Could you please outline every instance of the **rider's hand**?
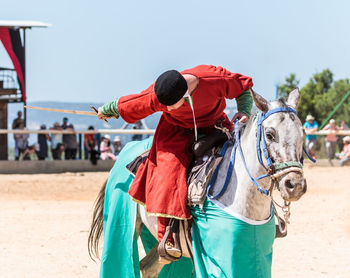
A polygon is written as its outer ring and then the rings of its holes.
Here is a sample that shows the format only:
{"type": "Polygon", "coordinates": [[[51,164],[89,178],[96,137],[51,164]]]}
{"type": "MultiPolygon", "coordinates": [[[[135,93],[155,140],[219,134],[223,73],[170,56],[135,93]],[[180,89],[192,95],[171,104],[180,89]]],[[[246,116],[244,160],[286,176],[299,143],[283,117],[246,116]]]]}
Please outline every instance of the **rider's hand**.
{"type": "Polygon", "coordinates": [[[98,114],[97,115],[99,119],[105,120],[111,118],[110,116],[107,116],[101,113],[101,107],[99,107],[98,110],[98,114]]]}
{"type": "Polygon", "coordinates": [[[249,117],[245,114],[240,112],[237,112],[234,116],[231,121],[234,122],[238,119],[240,123],[244,123],[248,121],[249,117]]]}

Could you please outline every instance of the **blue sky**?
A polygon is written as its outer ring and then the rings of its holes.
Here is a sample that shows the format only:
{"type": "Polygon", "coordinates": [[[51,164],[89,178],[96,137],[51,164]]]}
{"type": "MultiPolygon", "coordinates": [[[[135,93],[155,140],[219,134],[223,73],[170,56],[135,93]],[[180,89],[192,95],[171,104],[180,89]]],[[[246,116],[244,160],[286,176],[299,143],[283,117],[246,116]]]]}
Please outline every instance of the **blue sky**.
{"type": "MultiPolygon", "coordinates": [[[[252,76],[255,84],[254,89],[268,99],[274,99],[276,84],[282,82],[289,73],[295,73],[301,81],[301,86],[306,83],[313,73],[330,67],[337,79],[350,77],[350,15],[350,1],[317,1],[311,0],[279,1],[275,0],[267,1],[208,1],[204,0],[94,1],[87,0],[33,1],[18,0],[1,2],[0,19],[17,20],[35,20],[51,23],[52,27],[46,29],[38,28],[27,31],[27,88],[29,101],[48,100],[78,102],[107,102],[119,96],[138,92],[147,87],[164,71],[170,69],[182,70],[201,64],[221,65],[232,71],[252,76]]],[[[1,44],[0,49],[0,66],[12,66],[1,44]]]]}

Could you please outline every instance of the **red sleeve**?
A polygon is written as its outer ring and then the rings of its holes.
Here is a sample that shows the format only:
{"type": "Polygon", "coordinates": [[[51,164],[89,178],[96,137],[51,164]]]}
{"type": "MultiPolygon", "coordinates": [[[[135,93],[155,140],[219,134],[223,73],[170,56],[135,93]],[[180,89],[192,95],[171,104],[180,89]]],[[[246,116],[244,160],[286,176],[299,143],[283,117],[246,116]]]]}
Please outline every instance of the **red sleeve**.
{"type": "Polygon", "coordinates": [[[201,65],[191,69],[182,72],[182,74],[192,74],[200,78],[204,78],[217,79],[218,82],[221,83],[224,89],[222,97],[230,99],[236,98],[249,89],[249,87],[253,87],[252,78],[238,73],[233,73],[220,66],[218,67],[210,65],[201,65]]]}
{"type": "Polygon", "coordinates": [[[159,103],[154,92],[154,84],[153,84],[145,90],[138,94],[134,94],[126,96],[120,97],[118,101],[118,111],[120,115],[126,122],[130,123],[134,123],[158,111],[164,111],[164,106],[159,103]]]}
{"type": "Polygon", "coordinates": [[[237,97],[241,95],[241,94],[249,89],[249,87],[253,87],[253,85],[252,78],[238,73],[233,73],[226,71],[226,74],[224,79],[225,83],[226,92],[225,97],[229,99],[232,99],[237,97]]]}

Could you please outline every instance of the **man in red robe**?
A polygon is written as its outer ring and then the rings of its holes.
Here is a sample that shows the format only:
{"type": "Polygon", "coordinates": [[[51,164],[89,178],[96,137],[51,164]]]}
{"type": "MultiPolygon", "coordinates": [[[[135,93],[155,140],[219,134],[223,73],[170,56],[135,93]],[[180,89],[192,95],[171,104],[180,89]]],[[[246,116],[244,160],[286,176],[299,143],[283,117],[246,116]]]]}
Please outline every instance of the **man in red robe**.
{"type": "MultiPolygon", "coordinates": [[[[113,116],[117,117],[121,116],[127,123],[134,123],[158,111],[163,112],[155,132],[153,144],[148,157],[140,167],[129,191],[130,196],[137,202],[145,206],[148,213],[152,215],[158,216],[158,240],[162,241],[169,218],[186,219],[192,218],[187,205],[187,188],[186,177],[188,168],[192,158],[191,148],[192,144],[197,138],[197,131],[201,134],[211,132],[216,125],[232,129],[233,125],[224,112],[226,105],[226,99],[236,98],[238,110],[232,120],[238,119],[242,122],[247,121],[252,105],[252,99],[248,89],[253,86],[251,78],[237,73],[233,73],[221,67],[201,65],[181,72],[173,70],[168,71],[159,76],[155,83],[140,93],[121,97],[100,107],[98,115],[99,119],[105,119],[113,116]]],[[[172,255],[179,253],[169,244],[169,250],[172,255]]]]}

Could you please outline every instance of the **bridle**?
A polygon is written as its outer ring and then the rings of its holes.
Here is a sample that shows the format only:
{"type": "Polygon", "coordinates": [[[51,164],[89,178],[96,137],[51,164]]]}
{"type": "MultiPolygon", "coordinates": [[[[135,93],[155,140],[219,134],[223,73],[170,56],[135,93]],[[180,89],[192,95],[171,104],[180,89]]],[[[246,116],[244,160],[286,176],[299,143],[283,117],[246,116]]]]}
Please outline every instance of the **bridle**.
{"type": "MultiPolygon", "coordinates": [[[[223,186],[219,193],[211,195],[210,191],[216,180],[220,166],[217,167],[209,184],[207,190],[207,197],[210,199],[216,199],[222,196],[226,190],[230,181],[234,167],[236,152],[238,150],[247,173],[259,192],[271,198],[274,211],[278,219],[278,224],[281,234],[286,234],[287,228],[287,223],[289,223],[290,211],[290,202],[284,200],[284,205],[280,205],[273,199],[272,194],[274,187],[279,188],[279,183],[278,178],[292,172],[297,172],[303,175],[303,158],[299,161],[287,161],[280,163],[274,163],[271,157],[266,143],[265,134],[263,126],[263,123],[267,118],[276,113],[293,113],[297,116],[297,111],[290,107],[280,107],[268,111],[265,113],[261,112],[258,116],[257,125],[257,133],[256,148],[258,160],[266,171],[265,174],[255,178],[251,175],[244,158],[240,142],[240,136],[238,120],[235,122],[234,129],[234,134],[235,140],[226,178],[223,186]],[[271,181],[271,185],[269,189],[262,188],[258,181],[269,176],[271,181]],[[275,205],[279,206],[283,210],[284,220],[279,217],[275,205]],[[267,163],[266,167],[264,163],[262,157],[262,152],[267,163]]],[[[228,148],[230,140],[229,139],[223,146],[220,152],[220,156],[224,156],[228,148]]],[[[314,161],[303,148],[309,158],[314,161]]]]}

